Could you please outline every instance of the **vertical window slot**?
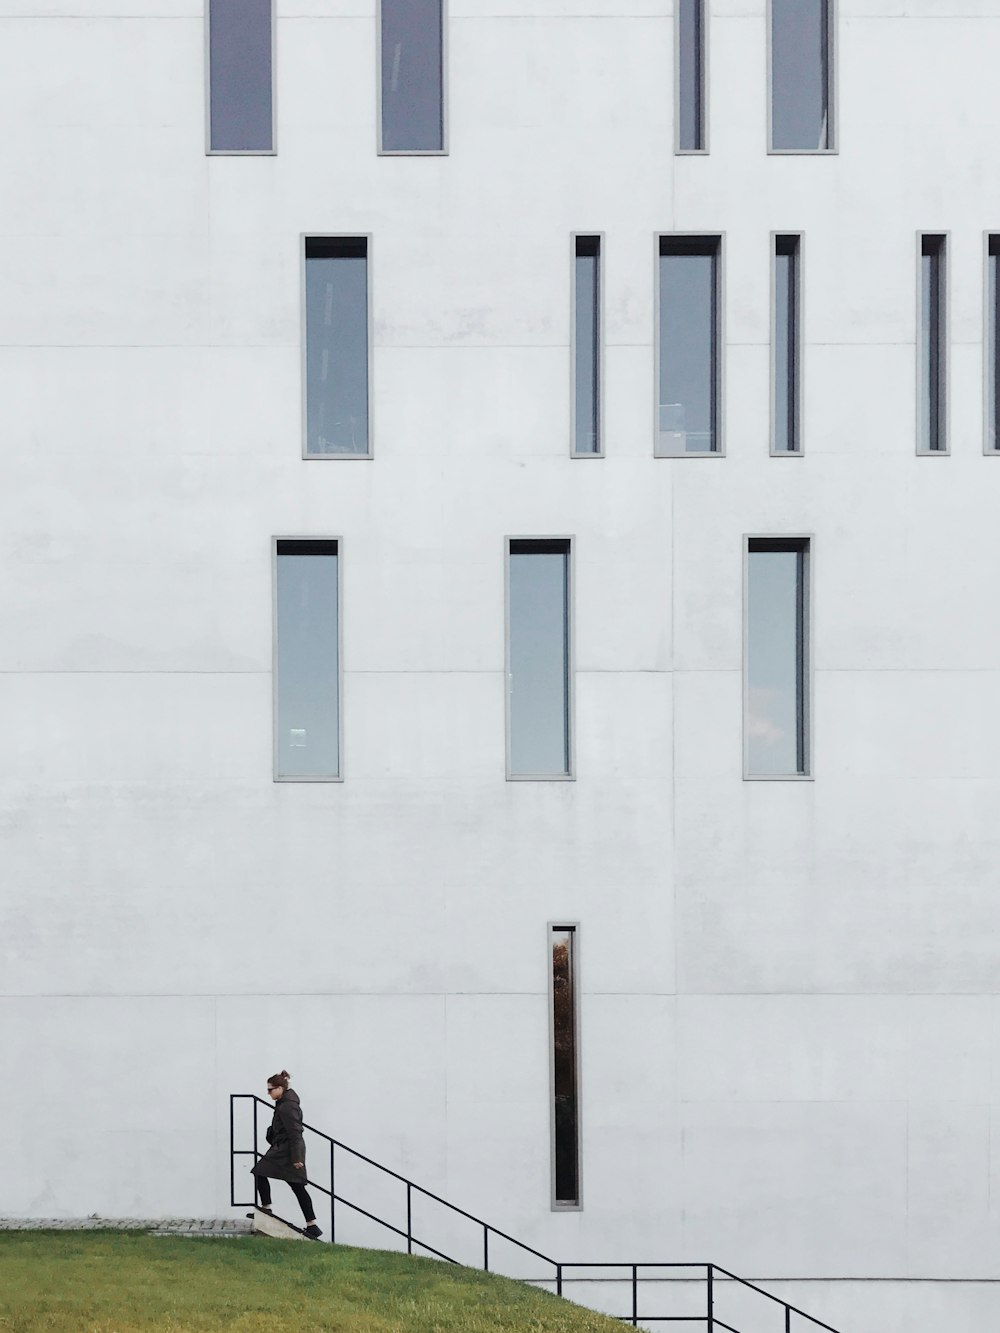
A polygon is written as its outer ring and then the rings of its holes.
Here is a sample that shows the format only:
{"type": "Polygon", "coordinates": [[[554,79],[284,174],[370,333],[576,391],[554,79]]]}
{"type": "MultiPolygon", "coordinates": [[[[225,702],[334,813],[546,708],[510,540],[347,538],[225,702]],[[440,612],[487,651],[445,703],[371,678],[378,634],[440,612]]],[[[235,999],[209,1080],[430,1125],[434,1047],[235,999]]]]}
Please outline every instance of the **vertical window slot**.
{"type": "Polygon", "coordinates": [[[833,74],[834,0],[769,0],[770,132],[770,150],[780,152],[812,152],[833,150],[835,146],[833,127],[833,74]]]}
{"type": "Polygon", "coordinates": [[[209,153],[272,153],[274,149],[273,114],[273,0],[207,0],[208,45],[209,153]]]}
{"type": "Polygon", "coordinates": [[[810,770],[810,734],[809,591],[808,586],[810,542],[806,539],[749,538],[746,556],[745,659],[745,773],[747,777],[782,778],[809,776],[810,770]]]}
{"type": "Polygon", "coordinates": [[[379,0],[380,62],[380,152],[441,154],[445,151],[444,80],[444,0],[379,0]]]}
{"type": "Polygon", "coordinates": [[[773,274],[772,423],[771,451],[775,454],[799,454],[802,448],[800,424],[801,404],[801,292],[800,236],[792,234],[774,237],[773,274]]]}
{"type": "Polygon", "coordinates": [[[706,65],[705,0],[676,0],[676,100],[677,148],[678,152],[701,152],[707,150],[706,117],[706,65]]]}
{"type": "Polygon", "coordinates": [[[340,776],[339,550],[337,540],[279,540],[275,548],[275,776],[277,780],[332,780],[340,776]]]}
{"type": "Polygon", "coordinates": [[[921,238],[920,262],[919,339],[918,350],[919,358],[918,453],[947,453],[946,409],[947,343],[947,298],[946,237],[942,234],[923,234],[921,238]]]}
{"type": "Polygon", "coordinates": [[[986,451],[992,453],[1000,451],[1000,235],[993,234],[988,237],[987,252],[987,301],[985,351],[986,398],[987,402],[986,451]]]}
{"type": "Polygon", "coordinates": [[[370,349],[369,318],[368,241],[363,237],[318,237],[305,240],[305,373],[306,457],[367,457],[371,456],[369,421],[369,371],[370,349]]]}
{"type": "Polygon", "coordinates": [[[579,1208],[581,1204],[578,1026],[577,927],[555,925],[550,928],[551,1046],[552,1087],[553,1205],[554,1209],[579,1208]]]}
{"type": "Polygon", "coordinates": [[[508,773],[511,778],[565,778],[571,776],[571,710],[570,541],[561,539],[510,539],[507,560],[507,597],[508,773]]]}
{"type": "Polygon", "coordinates": [[[721,237],[688,237],[660,236],[659,241],[657,356],[658,401],[655,452],[657,456],[705,455],[721,452],[720,408],[721,398],[721,296],[720,291],[721,237]]]}
{"type": "Polygon", "coordinates": [[[602,261],[600,236],[577,236],[575,240],[573,357],[574,375],[573,452],[575,456],[600,456],[603,450],[601,425],[602,403],[601,369],[602,363],[601,313],[602,293],[601,273],[602,261]]]}

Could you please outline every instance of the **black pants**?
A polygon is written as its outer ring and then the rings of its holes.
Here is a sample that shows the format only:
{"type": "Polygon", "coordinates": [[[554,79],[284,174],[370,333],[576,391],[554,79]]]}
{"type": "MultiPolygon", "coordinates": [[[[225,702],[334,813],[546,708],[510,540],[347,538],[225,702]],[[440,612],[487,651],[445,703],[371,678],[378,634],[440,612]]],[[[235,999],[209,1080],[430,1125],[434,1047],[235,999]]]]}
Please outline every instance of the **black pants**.
{"type": "MultiPolygon", "coordinates": [[[[304,1185],[300,1183],[288,1182],[297,1199],[304,1218],[307,1223],[316,1219],[310,1197],[304,1185]]],[[[271,1193],[269,1180],[265,1177],[255,1177],[256,1190],[260,1203],[263,1207],[269,1207],[271,1203],[271,1193]]]]}

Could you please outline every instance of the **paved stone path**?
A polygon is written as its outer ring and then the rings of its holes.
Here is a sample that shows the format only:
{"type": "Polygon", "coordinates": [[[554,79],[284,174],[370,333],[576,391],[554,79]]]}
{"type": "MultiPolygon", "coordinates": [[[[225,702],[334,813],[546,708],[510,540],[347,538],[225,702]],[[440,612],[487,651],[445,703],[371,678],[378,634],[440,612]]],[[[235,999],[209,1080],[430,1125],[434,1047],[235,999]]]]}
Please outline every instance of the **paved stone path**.
{"type": "Polygon", "coordinates": [[[250,1234],[251,1225],[249,1219],[217,1218],[202,1219],[194,1218],[103,1218],[94,1215],[81,1219],[74,1218],[32,1219],[0,1218],[0,1231],[29,1230],[98,1230],[143,1231],[158,1235],[219,1236],[230,1238],[250,1234]]]}

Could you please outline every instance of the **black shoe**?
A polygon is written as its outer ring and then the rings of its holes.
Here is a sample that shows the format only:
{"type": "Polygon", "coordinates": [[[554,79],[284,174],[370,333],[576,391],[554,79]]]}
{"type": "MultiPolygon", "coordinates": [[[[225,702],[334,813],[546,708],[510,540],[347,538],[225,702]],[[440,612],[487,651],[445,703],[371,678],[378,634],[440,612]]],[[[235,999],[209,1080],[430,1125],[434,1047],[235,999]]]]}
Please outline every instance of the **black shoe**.
{"type": "Polygon", "coordinates": [[[318,1240],[323,1233],[321,1229],[315,1223],[304,1228],[303,1234],[314,1240],[318,1240]]]}

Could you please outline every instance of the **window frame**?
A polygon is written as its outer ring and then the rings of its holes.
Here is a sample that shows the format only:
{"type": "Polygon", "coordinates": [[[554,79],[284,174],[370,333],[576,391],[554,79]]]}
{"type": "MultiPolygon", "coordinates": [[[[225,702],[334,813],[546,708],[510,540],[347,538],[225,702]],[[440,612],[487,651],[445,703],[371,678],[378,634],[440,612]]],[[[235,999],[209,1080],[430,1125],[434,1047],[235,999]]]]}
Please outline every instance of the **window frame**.
{"type": "Polygon", "coordinates": [[[277,95],[278,91],[277,68],[277,0],[270,0],[271,28],[271,147],[267,149],[217,149],[212,147],[212,87],[211,44],[211,0],[205,0],[203,8],[203,48],[205,115],[205,155],[209,157],[272,157],[277,155],[277,95]]]}
{"type": "Polygon", "coordinates": [[[725,411],[726,361],[726,232],[720,232],[659,231],[654,234],[653,422],[653,458],[667,460],[701,460],[726,457],[726,415],[725,411]],[[661,292],[660,271],[661,243],[665,241],[712,241],[716,242],[715,299],[715,331],[716,353],[715,402],[717,449],[711,451],[672,453],[658,452],[659,435],[661,292]]]}
{"type": "Polygon", "coordinates": [[[571,782],[576,780],[575,712],[576,704],[575,677],[575,589],[574,566],[576,543],[575,536],[567,534],[513,534],[504,537],[504,674],[503,679],[505,718],[505,778],[507,782],[571,782]],[[511,669],[510,664],[510,560],[512,543],[565,543],[567,547],[567,578],[566,605],[568,622],[567,629],[567,772],[551,774],[515,773],[512,769],[510,686],[511,669]]]}
{"type": "Polygon", "coordinates": [[[769,456],[779,458],[799,458],[804,456],[803,429],[804,373],[804,249],[804,231],[776,230],[770,233],[770,299],[771,303],[769,365],[770,395],[769,456]],[[798,447],[793,451],[776,449],[777,406],[778,394],[776,357],[777,343],[777,277],[778,241],[783,238],[796,238],[795,270],[796,274],[794,324],[795,348],[795,377],[794,437],[798,447]]]}
{"type": "Polygon", "coordinates": [[[605,233],[601,231],[572,231],[570,257],[571,262],[570,341],[570,458],[575,459],[597,459],[605,457],[605,387],[606,383],[605,364],[605,233]],[[576,451],[576,396],[577,314],[576,245],[580,239],[594,239],[598,240],[597,321],[598,352],[596,369],[598,382],[597,389],[598,412],[597,417],[597,451],[585,453],[576,451]]]}
{"type": "Polygon", "coordinates": [[[344,720],[343,703],[344,691],[343,620],[343,562],[344,540],[339,536],[304,534],[290,535],[280,534],[271,536],[272,639],[272,782],[277,783],[341,783],[345,781],[344,720]],[[297,543],[322,542],[336,545],[337,563],[337,594],[338,714],[337,752],[338,758],[338,773],[334,775],[279,775],[278,700],[278,546],[282,542],[297,543]]]}
{"type": "Polygon", "coordinates": [[[374,387],[374,327],[373,234],[369,232],[330,232],[310,231],[299,233],[300,370],[301,452],[302,461],[319,462],[342,462],[373,461],[375,454],[374,387]],[[322,454],[309,452],[308,383],[307,270],[306,245],[308,240],[364,240],[366,244],[367,352],[367,372],[368,449],[366,453],[336,453],[322,454]]]}
{"type": "Polygon", "coordinates": [[[990,243],[995,240],[1000,250],[1000,231],[985,230],[983,234],[983,282],[984,304],[983,343],[983,382],[984,390],[983,413],[983,454],[988,457],[1000,456],[1000,429],[996,429],[994,446],[990,447],[991,424],[995,425],[1000,405],[1000,387],[998,371],[1000,364],[1000,252],[997,255],[997,289],[994,295],[995,304],[991,306],[990,291],[990,243]]]}
{"type": "Polygon", "coordinates": [[[951,233],[947,230],[921,230],[916,233],[915,335],[916,389],[915,449],[917,457],[949,457],[951,452],[950,415],[951,411],[950,375],[951,369],[950,341],[951,319],[951,290],[950,271],[951,233]],[[944,447],[940,449],[922,448],[921,431],[922,396],[924,391],[922,356],[922,274],[923,240],[930,237],[940,238],[941,244],[941,281],[943,288],[943,298],[940,302],[940,344],[939,351],[940,377],[939,394],[941,401],[939,408],[939,425],[944,447]]]}
{"type": "Polygon", "coordinates": [[[827,0],[827,131],[828,145],[822,148],[775,148],[773,141],[773,0],[766,0],[766,79],[765,86],[767,129],[767,156],[834,156],[840,153],[839,132],[839,70],[838,47],[839,25],[839,0],[827,0]]]}
{"type": "Polygon", "coordinates": [[[563,918],[554,918],[546,923],[548,1019],[549,1103],[550,1150],[550,1211],[554,1213],[567,1213],[582,1212],[584,1205],[583,1174],[582,1094],[581,1003],[582,996],[579,984],[580,968],[580,921],[563,918]],[[577,1122],[577,1198],[575,1202],[559,1201],[556,1196],[555,1060],[554,976],[552,962],[552,938],[556,931],[573,932],[573,957],[574,1009],[573,1019],[575,1056],[574,1064],[577,1122]]]}
{"type": "Polygon", "coordinates": [[[743,582],[742,597],[742,704],[743,782],[815,782],[814,641],[814,618],[812,610],[815,554],[815,535],[807,532],[776,533],[772,532],[744,533],[742,539],[743,582]],[[803,704],[803,747],[805,760],[804,773],[762,774],[750,771],[749,718],[749,572],[750,543],[757,541],[797,544],[803,549],[804,567],[802,598],[805,629],[803,648],[804,663],[803,704]]]}
{"type": "Polygon", "coordinates": [[[382,0],[376,0],[375,17],[376,109],[376,155],[382,157],[445,157],[450,155],[449,123],[449,0],[441,0],[441,93],[442,147],[438,149],[385,149],[383,145],[382,52],[382,0]]]}
{"type": "Polygon", "coordinates": [[[702,45],[701,109],[700,114],[703,146],[699,148],[683,148],[680,144],[681,115],[680,98],[681,39],[680,35],[681,15],[681,0],[675,0],[674,9],[674,156],[707,156],[710,151],[709,124],[710,89],[709,79],[711,8],[709,0],[699,0],[701,7],[702,45]]]}

